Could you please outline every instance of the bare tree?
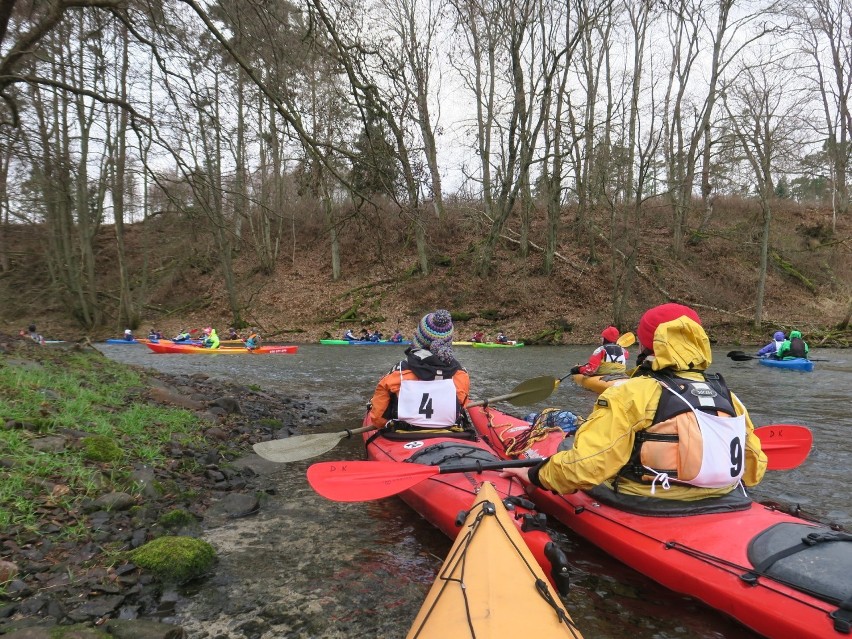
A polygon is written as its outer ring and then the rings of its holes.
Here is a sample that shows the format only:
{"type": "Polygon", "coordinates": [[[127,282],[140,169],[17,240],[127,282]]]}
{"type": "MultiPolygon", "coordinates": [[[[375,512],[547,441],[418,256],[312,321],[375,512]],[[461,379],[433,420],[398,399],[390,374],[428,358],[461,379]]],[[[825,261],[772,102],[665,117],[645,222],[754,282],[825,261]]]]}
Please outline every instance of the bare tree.
{"type": "Polygon", "coordinates": [[[701,195],[704,206],[704,219],[698,228],[702,228],[712,213],[710,166],[712,141],[711,132],[720,76],[742,48],[766,33],[770,27],[763,25],[747,36],[743,36],[745,28],[753,22],[767,7],[754,7],[752,12],[732,18],[733,0],[678,0],[667,7],[672,57],[666,101],[666,143],[665,147],[670,199],[674,213],[672,229],[672,248],[677,256],[682,253],[688,215],[691,209],[699,156],[702,160],[701,179],[701,195]],[[708,80],[698,96],[689,92],[697,64],[702,60],[701,55],[705,37],[710,42],[710,56],[706,63],[709,68],[708,80]]]}
{"type": "Polygon", "coordinates": [[[485,1],[461,0],[454,3],[456,28],[461,40],[461,50],[453,62],[475,102],[476,153],[479,157],[477,181],[480,185],[484,214],[490,225],[481,246],[477,270],[479,275],[486,276],[490,273],[497,243],[522,191],[531,185],[530,169],[536,158],[539,135],[549,113],[549,94],[566,48],[556,47],[539,32],[536,20],[542,6],[532,0],[485,1]],[[527,60],[536,61],[542,48],[545,61],[541,64],[527,64],[527,60]]]}
{"type": "Polygon", "coordinates": [[[810,60],[810,74],[806,75],[812,82],[822,108],[822,126],[817,128],[825,140],[832,181],[832,231],[836,230],[837,215],[847,214],[849,207],[849,165],[852,139],[852,115],[849,102],[852,85],[852,5],[846,0],[805,0],[804,2],[791,4],[791,12],[797,23],[801,48],[810,60]]]}
{"type": "Polygon", "coordinates": [[[437,75],[436,52],[441,37],[443,6],[443,0],[381,0],[380,6],[385,10],[387,23],[398,47],[377,48],[375,52],[385,60],[384,66],[388,77],[415,106],[411,111],[411,116],[421,136],[425,161],[429,171],[432,202],[437,217],[441,219],[445,216],[441,172],[438,162],[436,133],[439,128],[440,113],[435,117],[431,104],[434,99],[434,93],[441,89],[433,79],[437,75]]]}
{"type": "Polygon", "coordinates": [[[753,65],[744,65],[727,81],[721,94],[732,139],[736,142],[752,171],[754,188],[760,203],[763,220],[760,247],[759,271],[756,295],[754,325],[759,329],[762,323],[771,229],[772,211],[777,172],[784,168],[784,159],[794,156],[803,143],[801,135],[803,121],[802,110],[806,96],[790,85],[789,77],[795,69],[788,60],[768,59],[753,65]]]}
{"type": "Polygon", "coordinates": [[[19,0],[6,0],[0,4],[0,98],[6,108],[0,120],[0,127],[19,124],[19,108],[14,96],[7,88],[17,83],[52,83],[55,77],[37,73],[31,74],[21,73],[22,65],[33,58],[34,52],[38,51],[41,41],[55,29],[72,9],[84,8],[117,9],[124,6],[124,0],[54,0],[32,3],[19,2],[19,0]],[[16,13],[16,6],[20,6],[20,11],[16,13]]]}

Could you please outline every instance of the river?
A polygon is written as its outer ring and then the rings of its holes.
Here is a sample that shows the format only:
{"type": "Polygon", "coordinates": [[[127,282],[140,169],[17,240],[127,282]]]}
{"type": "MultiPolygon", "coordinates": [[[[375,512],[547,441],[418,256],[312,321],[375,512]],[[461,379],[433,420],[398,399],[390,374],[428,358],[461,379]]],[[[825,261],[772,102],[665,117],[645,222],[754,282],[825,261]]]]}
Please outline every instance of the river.
{"type": "MultiPolygon", "coordinates": [[[[366,637],[394,639],[404,637],[451,543],[396,497],[371,503],[337,504],[316,496],[305,481],[305,469],[314,461],[362,458],[362,448],[357,441],[344,440],[332,451],[316,459],[268,468],[277,488],[258,516],[209,531],[207,539],[218,549],[223,568],[178,610],[176,621],[184,623],[193,639],[282,636],[266,629],[289,627],[288,637],[318,639],[366,637]],[[262,610],[227,592],[254,592],[262,610]]],[[[771,369],[754,361],[734,362],[724,356],[731,348],[715,346],[713,371],[720,372],[747,407],[755,424],[792,423],[811,427],[815,444],[807,461],[794,471],[770,472],[752,494],[756,499],[795,504],[824,520],[852,527],[852,503],[848,492],[852,423],[852,350],[814,349],[812,357],[819,360],[813,373],[771,369]]],[[[157,355],[142,346],[104,346],[102,350],[113,359],[174,374],[204,373],[211,377],[283,391],[327,408],[329,432],[357,426],[377,381],[401,357],[401,347],[301,345],[296,355],[256,356],[157,355]]],[[[676,595],[603,554],[595,547],[553,521],[552,530],[574,566],[572,590],[567,599],[569,610],[586,637],[648,639],[702,638],[752,639],[757,635],[698,602],[676,595]]],[[[456,354],[470,374],[473,399],[503,395],[524,380],[541,375],[563,376],[571,366],[588,358],[591,346],[502,349],[456,348],[456,354]]],[[[559,406],[582,415],[588,414],[596,396],[566,381],[543,404],[520,408],[502,404],[501,409],[519,415],[548,406],[559,406]]]]}

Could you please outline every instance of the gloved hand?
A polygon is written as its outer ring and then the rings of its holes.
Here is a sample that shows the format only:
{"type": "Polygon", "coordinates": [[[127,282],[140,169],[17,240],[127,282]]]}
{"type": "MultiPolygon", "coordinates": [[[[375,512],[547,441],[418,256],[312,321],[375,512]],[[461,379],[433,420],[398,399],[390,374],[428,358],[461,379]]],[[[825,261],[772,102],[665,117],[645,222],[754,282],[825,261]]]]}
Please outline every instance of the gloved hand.
{"type": "Polygon", "coordinates": [[[570,374],[575,375],[580,373],[580,365],[576,365],[570,369],[570,374]]]}

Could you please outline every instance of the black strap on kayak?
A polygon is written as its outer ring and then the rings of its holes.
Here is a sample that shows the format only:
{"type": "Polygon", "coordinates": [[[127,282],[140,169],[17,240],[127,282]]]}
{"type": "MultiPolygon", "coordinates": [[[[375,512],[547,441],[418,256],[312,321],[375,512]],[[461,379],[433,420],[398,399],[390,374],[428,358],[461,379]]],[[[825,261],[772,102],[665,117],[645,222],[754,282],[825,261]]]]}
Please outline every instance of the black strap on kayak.
{"type": "Polygon", "coordinates": [[[675,550],[704,561],[715,566],[726,568],[732,574],[739,574],[740,579],[751,585],[757,585],[759,577],[764,577],[778,583],[783,584],[793,589],[832,604],[841,604],[840,600],[832,597],[827,597],[823,594],[804,587],[798,584],[774,575],[758,572],[756,568],[748,568],[732,561],[726,560],[706,552],[687,546],[676,541],[668,541],[664,547],[668,550],[675,550]]]}
{"type": "Polygon", "coordinates": [[[803,537],[801,542],[790,547],[781,550],[769,556],[755,566],[752,570],[748,571],[740,576],[742,580],[751,585],[755,584],[759,576],[766,575],[767,571],[778,561],[796,554],[806,549],[822,543],[838,541],[852,541],[852,534],[841,532],[833,532],[819,533],[813,532],[803,537]]]}
{"type": "Polygon", "coordinates": [[[838,610],[832,612],[829,616],[834,622],[834,629],[839,632],[844,634],[848,634],[852,633],[852,596],[850,596],[840,604],[838,610]]]}

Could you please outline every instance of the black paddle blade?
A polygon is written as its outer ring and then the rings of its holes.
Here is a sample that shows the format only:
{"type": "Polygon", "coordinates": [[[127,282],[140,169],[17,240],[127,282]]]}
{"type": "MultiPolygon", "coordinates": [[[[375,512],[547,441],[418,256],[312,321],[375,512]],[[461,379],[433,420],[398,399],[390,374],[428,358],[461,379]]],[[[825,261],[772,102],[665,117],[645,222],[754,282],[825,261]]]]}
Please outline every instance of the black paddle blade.
{"type": "Polygon", "coordinates": [[[742,351],[735,350],[727,353],[727,357],[728,357],[735,361],[748,361],[754,359],[761,359],[755,356],[749,355],[742,351]]]}

